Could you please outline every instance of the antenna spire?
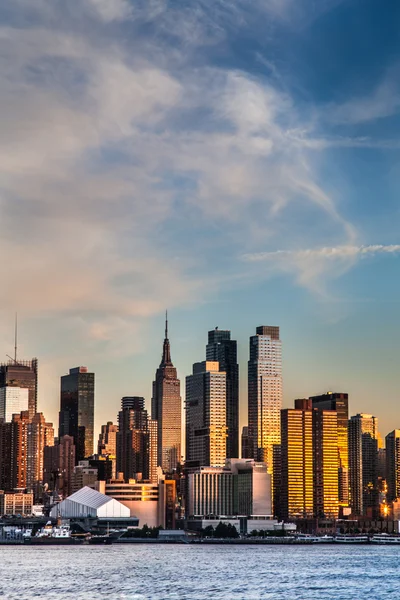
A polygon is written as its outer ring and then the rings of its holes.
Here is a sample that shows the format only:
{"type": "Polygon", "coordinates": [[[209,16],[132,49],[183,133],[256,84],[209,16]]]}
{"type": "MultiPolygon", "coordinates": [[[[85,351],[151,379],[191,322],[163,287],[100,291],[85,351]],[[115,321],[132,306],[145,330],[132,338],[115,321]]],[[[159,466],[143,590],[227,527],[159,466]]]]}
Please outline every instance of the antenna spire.
{"type": "Polygon", "coordinates": [[[14,356],[14,362],[17,363],[17,356],[18,338],[18,317],[16,312],[15,315],[15,337],[14,356]]]}
{"type": "Polygon", "coordinates": [[[165,339],[168,339],[168,312],[166,309],[165,324],[165,339]]]}

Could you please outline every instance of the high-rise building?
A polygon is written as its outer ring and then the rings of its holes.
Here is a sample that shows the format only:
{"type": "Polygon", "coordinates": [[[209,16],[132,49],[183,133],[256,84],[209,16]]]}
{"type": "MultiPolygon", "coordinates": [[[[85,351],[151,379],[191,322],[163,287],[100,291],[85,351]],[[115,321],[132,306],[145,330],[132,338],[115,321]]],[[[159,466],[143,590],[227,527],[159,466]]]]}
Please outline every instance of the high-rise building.
{"type": "Polygon", "coordinates": [[[54,445],[54,429],[52,423],[47,423],[43,413],[36,413],[31,421],[27,426],[27,438],[26,445],[27,449],[26,470],[26,486],[28,490],[33,491],[36,498],[40,497],[40,487],[43,482],[44,456],[44,447],[54,445]]]}
{"type": "Polygon", "coordinates": [[[25,411],[18,415],[13,415],[9,431],[9,435],[10,461],[7,467],[8,474],[7,477],[8,482],[3,489],[10,490],[18,488],[27,488],[27,454],[28,448],[27,439],[28,435],[27,430],[30,422],[29,411],[25,411]]]}
{"type": "Polygon", "coordinates": [[[248,426],[243,426],[242,430],[241,439],[241,458],[245,459],[249,459],[252,458],[252,450],[250,446],[250,442],[248,430],[248,426]]]}
{"type": "Polygon", "coordinates": [[[186,460],[185,464],[187,469],[205,466],[221,466],[225,465],[227,432],[226,419],[226,373],[219,370],[219,363],[214,361],[206,361],[193,364],[193,374],[186,378],[186,460]]]}
{"type": "Polygon", "coordinates": [[[34,491],[37,497],[40,492],[40,486],[43,481],[43,466],[44,446],[54,444],[54,431],[52,423],[47,423],[42,413],[36,413],[31,420],[29,416],[29,411],[24,411],[19,414],[14,414],[10,423],[0,420],[0,488],[8,491],[17,488],[27,488],[34,491]]]}
{"type": "Polygon", "coordinates": [[[400,430],[396,429],[389,433],[386,437],[386,471],[387,493],[387,501],[392,502],[400,498],[400,430]]]}
{"type": "Polygon", "coordinates": [[[324,517],[337,519],[339,514],[339,491],[338,468],[338,436],[337,411],[313,409],[313,459],[314,479],[313,483],[314,493],[314,515],[317,517],[324,517]]]}
{"type": "Polygon", "coordinates": [[[4,419],[5,422],[11,422],[13,414],[19,414],[24,411],[28,411],[29,403],[29,392],[28,388],[23,388],[13,385],[8,385],[8,386],[0,388],[0,419],[4,419]]]}
{"type": "Polygon", "coordinates": [[[148,419],[149,441],[149,481],[152,483],[157,483],[158,481],[158,422],[152,419],[148,419]]]}
{"type": "Polygon", "coordinates": [[[64,498],[72,494],[71,479],[75,464],[75,448],[73,436],[65,435],[59,441],[59,443],[53,446],[46,446],[44,449],[44,467],[43,480],[44,484],[48,484],[50,490],[55,491],[64,498]]]}
{"type": "Polygon", "coordinates": [[[348,393],[343,393],[328,392],[318,396],[311,397],[313,407],[322,410],[334,410],[337,414],[337,424],[338,430],[337,434],[338,442],[338,474],[339,496],[339,505],[344,507],[348,506],[349,500],[349,463],[348,440],[348,421],[349,417],[348,404],[348,393]]]}
{"type": "Polygon", "coordinates": [[[278,473],[274,462],[280,457],[279,450],[281,430],[280,425],[282,402],[282,344],[279,333],[279,327],[273,326],[261,326],[256,328],[256,335],[250,338],[248,369],[248,428],[251,451],[251,456],[257,461],[266,462],[268,471],[272,477],[273,500],[275,505],[277,497],[277,486],[278,482],[274,480],[274,473],[278,473]]]}
{"type": "Polygon", "coordinates": [[[121,402],[121,410],[118,416],[117,451],[117,472],[123,473],[124,478],[127,482],[131,479],[148,480],[150,468],[150,444],[149,421],[147,410],[145,410],[145,401],[143,397],[137,397],[124,397],[121,402]]]}
{"type": "Polygon", "coordinates": [[[285,519],[319,517],[338,518],[338,478],[337,461],[338,447],[337,424],[337,412],[330,410],[324,410],[312,409],[312,399],[300,399],[295,401],[295,408],[282,410],[281,421],[280,473],[279,478],[280,487],[279,508],[279,516],[285,519]]]}
{"type": "Polygon", "coordinates": [[[378,427],[377,418],[369,414],[362,413],[351,417],[348,424],[349,444],[350,503],[354,515],[364,515],[375,519],[379,513],[379,494],[377,476],[378,436],[378,427]]]}
{"type": "Polygon", "coordinates": [[[296,518],[310,518],[314,515],[313,466],[313,424],[312,417],[311,402],[307,408],[285,409],[281,411],[281,466],[280,489],[280,504],[279,509],[280,517],[286,520],[296,518]]]}
{"type": "Polygon", "coordinates": [[[116,456],[117,438],[118,426],[109,421],[106,425],[101,425],[101,433],[99,434],[98,447],[98,454],[102,456],[116,456]]]}
{"type": "Polygon", "coordinates": [[[219,362],[219,367],[221,371],[226,373],[226,411],[227,429],[228,435],[227,439],[226,454],[227,458],[239,458],[239,366],[237,360],[237,342],[231,339],[231,332],[228,330],[220,330],[217,328],[208,332],[208,343],[206,349],[206,361],[219,362]]]}
{"type": "Polygon", "coordinates": [[[112,464],[112,478],[115,478],[117,473],[116,465],[117,449],[117,441],[118,425],[115,425],[111,422],[107,422],[107,424],[101,426],[101,433],[99,434],[98,445],[98,453],[99,457],[103,458],[107,458],[112,464]]]}
{"type": "Polygon", "coordinates": [[[151,419],[158,422],[158,465],[167,473],[172,473],[176,468],[181,459],[181,422],[182,412],[181,408],[180,381],[177,377],[177,372],[171,360],[170,345],[168,337],[168,320],[166,319],[163,351],[160,365],[156,372],[155,379],[153,383],[153,392],[151,410],[151,419]]]}
{"type": "Polygon", "coordinates": [[[79,367],[70,369],[69,374],[61,377],[61,397],[59,419],[59,439],[65,435],[71,435],[74,439],[74,443],[76,447],[76,460],[77,462],[93,454],[94,430],[94,406],[95,384],[95,374],[88,372],[87,367],[79,367]]]}
{"type": "Polygon", "coordinates": [[[38,362],[37,358],[34,358],[30,361],[21,361],[16,359],[8,361],[8,363],[0,364],[0,388],[11,386],[17,387],[29,390],[28,395],[28,405],[29,417],[32,419],[37,410],[38,376],[38,362]]]}

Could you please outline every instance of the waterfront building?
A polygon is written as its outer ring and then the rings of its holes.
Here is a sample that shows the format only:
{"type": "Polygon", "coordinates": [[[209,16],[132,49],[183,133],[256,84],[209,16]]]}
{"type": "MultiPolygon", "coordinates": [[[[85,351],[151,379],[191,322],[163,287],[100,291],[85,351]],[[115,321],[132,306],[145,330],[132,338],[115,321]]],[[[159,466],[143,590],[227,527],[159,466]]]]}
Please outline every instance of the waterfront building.
{"type": "Polygon", "coordinates": [[[228,330],[221,330],[217,328],[208,332],[208,343],[206,349],[206,361],[218,362],[220,371],[226,373],[226,424],[227,428],[226,455],[227,458],[239,458],[239,366],[237,360],[237,342],[231,339],[231,332],[228,330]]]}
{"type": "Polygon", "coordinates": [[[339,505],[343,507],[347,507],[349,503],[349,461],[348,438],[348,421],[349,417],[348,404],[349,400],[348,393],[328,392],[321,395],[311,397],[313,408],[320,410],[334,410],[337,414],[337,428],[338,450],[338,478],[339,500],[339,505]]]}
{"type": "Polygon", "coordinates": [[[0,419],[2,419],[6,422],[11,422],[13,414],[19,414],[23,411],[28,411],[29,405],[29,388],[21,388],[15,385],[10,385],[0,388],[0,419]]]}
{"type": "Polygon", "coordinates": [[[48,485],[49,489],[56,492],[64,498],[68,496],[72,493],[72,475],[75,465],[75,454],[76,450],[73,437],[65,434],[59,441],[59,443],[53,446],[46,446],[44,449],[44,465],[43,482],[48,485]]]}
{"type": "Polygon", "coordinates": [[[154,483],[138,482],[133,479],[127,482],[120,480],[114,480],[109,482],[99,481],[96,488],[103,493],[119,501],[130,510],[130,515],[139,519],[139,524],[142,528],[146,523],[149,527],[161,527],[164,529],[173,529],[175,525],[176,491],[176,481],[165,478],[161,473],[159,483],[154,483]]]}
{"type": "Polygon", "coordinates": [[[193,374],[186,378],[186,469],[195,468],[203,466],[221,466],[225,465],[227,432],[226,419],[226,373],[220,371],[219,363],[214,361],[207,361],[193,364],[193,374]]]}
{"type": "Polygon", "coordinates": [[[76,447],[76,461],[80,461],[93,454],[94,432],[94,407],[95,385],[95,373],[88,372],[88,368],[81,366],[69,370],[69,374],[61,377],[61,395],[59,419],[59,439],[65,435],[71,435],[74,439],[74,443],[76,447]]]}
{"type": "Polygon", "coordinates": [[[271,477],[268,473],[265,463],[258,463],[251,459],[227,459],[225,467],[202,467],[194,470],[188,474],[188,498],[186,514],[188,520],[194,517],[205,517],[209,515],[235,515],[271,518],[272,512],[271,483],[271,477]]]}
{"type": "Polygon", "coordinates": [[[252,456],[255,460],[267,463],[268,472],[272,475],[273,471],[274,448],[280,444],[280,422],[282,403],[282,343],[279,336],[279,327],[271,326],[261,326],[256,328],[256,335],[250,338],[250,354],[248,364],[248,427],[252,456]]]}
{"type": "Polygon", "coordinates": [[[107,521],[114,519],[129,519],[130,515],[129,510],[124,505],[113,498],[105,495],[96,490],[89,487],[83,487],[58,504],[53,507],[49,515],[53,518],[74,519],[96,518],[100,520],[103,519],[107,521]]]}
{"type": "Polygon", "coordinates": [[[180,381],[177,376],[177,371],[173,364],[171,359],[170,344],[168,336],[168,321],[166,317],[165,330],[165,335],[162,356],[160,364],[156,372],[155,379],[153,383],[153,391],[151,409],[151,417],[153,421],[157,421],[157,441],[158,447],[157,458],[158,466],[162,468],[165,473],[171,473],[176,470],[177,466],[181,461],[181,436],[182,402],[180,392],[180,381]]]}
{"type": "Polygon", "coordinates": [[[386,463],[387,502],[390,503],[396,500],[400,499],[400,430],[395,429],[386,436],[386,454],[385,452],[386,463]]]}
{"type": "Polygon", "coordinates": [[[378,433],[378,419],[372,415],[362,413],[351,417],[348,424],[349,444],[350,501],[350,504],[353,514],[359,516],[367,516],[371,518],[377,517],[379,513],[379,493],[377,477],[378,433]]]}
{"type": "Polygon", "coordinates": [[[0,489],[0,516],[11,516],[16,515],[27,516],[31,516],[33,511],[33,493],[26,493],[21,491],[15,492],[6,492],[0,489]]]}
{"type": "Polygon", "coordinates": [[[145,410],[145,401],[143,397],[132,396],[122,398],[120,411],[118,417],[117,450],[117,473],[122,473],[126,481],[130,479],[148,480],[150,476],[150,439],[149,420],[147,410],[145,410]]]}
{"type": "Polygon", "coordinates": [[[38,377],[38,361],[36,357],[29,361],[23,360],[17,360],[15,356],[15,360],[11,360],[7,363],[0,364],[0,389],[5,388],[10,386],[14,387],[18,387],[22,389],[28,389],[28,405],[27,409],[31,420],[37,411],[38,377]]]}

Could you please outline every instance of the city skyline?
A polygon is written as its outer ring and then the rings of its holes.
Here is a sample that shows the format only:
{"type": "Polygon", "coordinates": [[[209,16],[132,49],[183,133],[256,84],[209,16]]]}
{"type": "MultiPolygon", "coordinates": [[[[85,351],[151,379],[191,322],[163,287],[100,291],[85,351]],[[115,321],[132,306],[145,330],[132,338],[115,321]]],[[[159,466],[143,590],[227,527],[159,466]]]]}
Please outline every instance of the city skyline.
{"type": "MultiPolygon", "coordinates": [[[[102,426],[109,421],[116,423],[120,405],[121,398],[128,393],[121,379],[121,383],[114,381],[114,389],[119,387],[121,395],[115,394],[111,401],[107,397],[107,405],[103,406],[101,400],[104,395],[104,391],[96,385],[94,417],[94,445],[102,426]]],[[[247,346],[248,352],[248,341],[252,336],[251,330],[244,344],[237,340],[238,356],[243,358],[238,367],[241,373],[239,381],[239,427],[238,446],[240,455],[241,434],[243,426],[248,426],[248,396],[247,392],[248,382],[247,366],[249,355],[243,355],[246,351],[242,346],[247,346]]],[[[363,403],[361,399],[357,402],[353,401],[353,393],[345,392],[349,397],[349,418],[358,413],[378,413],[380,426],[379,431],[383,439],[393,428],[393,416],[381,419],[381,406],[377,412],[374,403],[363,403]]],[[[59,418],[60,386],[60,375],[53,375],[57,382],[55,386],[57,395],[55,402],[43,404],[40,382],[40,375],[38,379],[38,412],[43,412],[48,420],[54,423],[58,428],[59,418]]],[[[283,399],[282,408],[291,408],[296,397],[313,397],[315,390],[311,382],[308,387],[303,387],[304,393],[296,393],[292,396],[285,392],[286,382],[285,356],[290,350],[285,344],[283,361],[283,399]]],[[[191,363],[189,373],[182,373],[179,364],[176,368],[177,376],[181,381],[182,419],[181,425],[182,431],[182,448],[185,448],[185,437],[184,430],[185,426],[184,415],[185,377],[191,373],[193,363],[191,363]]],[[[146,408],[150,415],[153,389],[153,383],[147,381],[136,387],[141,389],[150,388],[150,392],[143,396],[146,408]]],[[[321,387],[318,391],[321,398],[326,396],[328,392],[334,392],[345,387],[339,384],[330,386],[321,387]]],[[[65,369],[62,377],[68,375],[69,369],[65,369]]],[[[205,360],[206,354],[203,343],[203,359],[205,360]]],[[[149,356],[147,361],[150,365],[153,361],[149,356]]],[[[133,383],[133,394],[136,394],[135,384],[133,383]]],[[[41,359],[41,369],[46,366],[41,359]]],[[[164,338],[163,353],[165,350],[165,336],[164,338]]],[[[207,331],[203,335],[207,341],[207,331]]],[[[21,359],[21,364],[29,362],[21,359]]],[[[186,362],[192,360],[186,356],[186,362]]],[[[90,366],[89,371],[96,372],[90,366]]],[[[150,379],[154,380],[154,372],[150,379]]],[[[179,345],[176,352],[179,354],[179,345]]],[[[394,418],[397,413],[393,411],[394,418]]],[[[292,388],[296,389],[295,384],[292,388]]],[[[212,333],[211,329],[208,334],[212,333]]]]}
{"type": "MultiPolygon", "coordinates": [[[[57,421],[52,408],[58,395],[58,378],[72,364],[86,364],[99,374],[96,431],[107,418],[107,405],[128,393],[142,395],[149,401],[162,312],[167,305],[173,319],[174,359],[181,381],[204,350],[207,331],[215,327],[230,329],[238,347],[242,375],[247,358],[247,337],[258,323],[279,323],[284,344],[284,407],[295,398],[340,389],[349,393],[354,411],[372,412],[377,397],[383,434],[395,419],[399,385],[397,358],[400,353],[399,295],[400,221],[397,169],[399,112],[397,3],[389,0],[387,11],[369,0],[285,0],[213,1],[206,11],[204,0],[156,3],[130,0],[74,0],[62,2],[20,0],[0,5],[1,34],[0,99],[4,124],[0,143],[2,186],[0,250],[8,282],[0,290],[0,332],[5,354],[14,354],[14,311],[21,316],[20,357],[40,357],[40,409],[57,421]]],[[[243,405],[246,400],[246,385],[240,391],[243,405]]]]}

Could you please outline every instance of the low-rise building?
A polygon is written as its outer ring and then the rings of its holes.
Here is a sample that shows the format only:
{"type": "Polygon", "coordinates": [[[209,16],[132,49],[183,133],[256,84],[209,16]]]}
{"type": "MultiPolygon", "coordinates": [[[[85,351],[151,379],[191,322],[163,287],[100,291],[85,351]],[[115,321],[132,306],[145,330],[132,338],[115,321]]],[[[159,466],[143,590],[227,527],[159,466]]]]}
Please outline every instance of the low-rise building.
{"type": "Polygon", "coordinates": [[[33,499],[33,493],[15,492],[8,492],[0,491],[0,515],[17,515],[28,516],[32,515],[33,499]]]}
{"type": "Polygon", "coordinates": [[[109,482],[99,481],[96,488],[101,492],[117,500],[129,508],[131,516],[139,519],[140,526],[148,525],[150,527],[155,527],[159,526],[165,529],[173,529],[175,525],[176,485],[175,480],[160,479],[159,483],[139,482],[131,479],[127,484],[122,480],[113,480],[109,482]]]}

